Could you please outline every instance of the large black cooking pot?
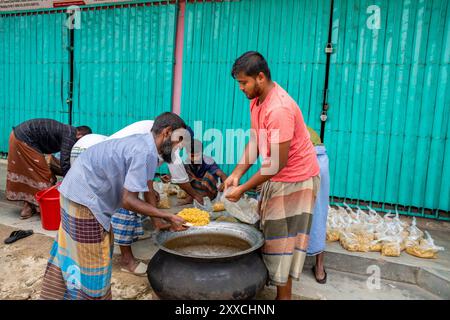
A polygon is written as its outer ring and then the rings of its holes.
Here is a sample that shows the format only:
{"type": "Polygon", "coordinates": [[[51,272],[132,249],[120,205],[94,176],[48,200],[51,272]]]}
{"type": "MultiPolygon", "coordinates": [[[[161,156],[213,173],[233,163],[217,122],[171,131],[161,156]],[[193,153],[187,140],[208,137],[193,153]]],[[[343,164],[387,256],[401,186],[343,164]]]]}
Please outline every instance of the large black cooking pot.
{"type": "Polygon", "coordinates": [[[179,232],[160,232],[156,237],[156,243],[160,249],[149,262],[147,273],[150,284],[157,296],[162,299],[223,300],[235,300],[252,299],[264,287],[267,277],[267,270],[257,250],[264,244],[264,238],[258,230],[251,226],[243,224],[223,222],[211,222],[208,226],[192,227],[185,231],[179,232]]]}

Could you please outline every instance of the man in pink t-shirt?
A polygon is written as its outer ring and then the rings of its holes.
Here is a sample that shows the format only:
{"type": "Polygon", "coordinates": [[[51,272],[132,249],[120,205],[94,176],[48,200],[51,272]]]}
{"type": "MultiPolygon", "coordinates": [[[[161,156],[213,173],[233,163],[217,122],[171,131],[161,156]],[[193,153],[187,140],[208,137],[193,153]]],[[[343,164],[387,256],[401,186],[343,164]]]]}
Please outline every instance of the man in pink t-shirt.
{"type": "Polygon", "coordinates": [[[261,228],[265,237],[265,243],[262,251],[264,261],[268,270],[270,282],[277,287],[277,299],[291,299],[292,278],[298,280],[302,271],[307,249],[315,199],[320,185],[319,167],[314,147],[299,107],[283,88],[273,81],[266,61],[260,53],[252,51],[244,54],[235,61],[231,74],[238,82],[241,89],[250,101],[251,125],[252,133],[241,160],[224,184],[226,189],[234,187],[226,191],[226,197],[232,201],[238,201],[245,192],[258,186],[262,185],[260,204],[261,228]],[[239,185],[240,179],[257,160],[258,154],[263,159],[261,169],[244,184],[239,185]]]}

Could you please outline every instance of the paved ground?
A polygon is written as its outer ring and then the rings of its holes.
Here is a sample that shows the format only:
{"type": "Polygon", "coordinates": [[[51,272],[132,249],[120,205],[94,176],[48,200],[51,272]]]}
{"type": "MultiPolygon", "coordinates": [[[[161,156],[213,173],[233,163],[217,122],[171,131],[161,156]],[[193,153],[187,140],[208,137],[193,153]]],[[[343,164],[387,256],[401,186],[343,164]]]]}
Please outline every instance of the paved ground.
{"type": "MultiPolygon", "coordinates": [[[[354,253],[346,251],[337,243],[328,244],[325,262],[328,274],[328,282],[324,285],[316,283],[310,269],[313,258],[308,258],[301,281],[293,283],[294,299],[390,299],[394,300],[425,299],[450,299],[450,223],[444,223],[418,218],[418,227],[430,231],[437,244],[445,247],[446,251],[440,253],[438,259],[429,260],[416,258],[404,253],[399,258],[383,257],[378,253],[354,253]],[[372,281],[373,266],[379,268],[381,279],[378,285],[372,281]]],[[[38,216],[25,220],[19,220],[20,208],[18,204],[4,200],[4,193],[0,191],[0,239],[6,238],[14,229],[34,229],[34,235],[10,245],[0,244],[0,299],[35,299],[39,296],[41,281],[52,242],[56,232],[44,230],[38,216]]],[[[113,263],[113,277],[112,281],[113,295],[115,299],[155,299],[146,277],[138,277],[121,272],[118,262],[119,251],[116,246],[113,263]]],[[[146,225],[146,234],[149,238],[139,241],[133,245],[133,251],[139,259],[149,261],[158,249],[153,243],[151,225],[146,225]]],[[[275,287],[267,287],[256,299],[273,299],[275,295],[275,287]]],[[[0,190],[4,184],[4,164],[0,162],[0,190]]],[[[182,207],[175,207],[176,200],[173,196],[171,200],[173,207],[169,212],[178,212],[182,207]]]]}

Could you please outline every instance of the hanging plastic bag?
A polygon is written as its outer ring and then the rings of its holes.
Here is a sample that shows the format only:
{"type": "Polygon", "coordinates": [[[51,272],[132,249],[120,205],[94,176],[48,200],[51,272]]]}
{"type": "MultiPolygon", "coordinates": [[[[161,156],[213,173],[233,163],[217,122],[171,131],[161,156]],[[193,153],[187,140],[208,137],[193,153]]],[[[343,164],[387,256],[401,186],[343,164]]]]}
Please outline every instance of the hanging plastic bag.
{"type": "MultiPolygon", "coordinates": [[[[223,193],[219,191],[217,194],[216,198],[213,200],[212,209],[213,212],[218,212],[225,211],[224,201],[223,203],[222,198],[223,193]]],[[[217,188],[218,190],[221,184],[221,179],[219,178],[216,186],[217,188]]]]}
{"type": "Polygon", "coordinates": [[[241,221],[250,224],[254,224],[260,220],[258,212],[258,202],[256,199],[250,198],[245,194],[236,202],[229,201],[226,197],[226,194],[234,189],[233,187],[229,187],[222,196],[222,200],[225,206],[225,210],[231,214],[232,216],[241,221]]]}
{"type": "Polygon", "coordinates": [[[427,237],[419,241],[421,242],[417,245],[411,246],[406,248],[406,252],[411,255],[418,257],[423,258],[433,259],[437,257],[437,252],[446,250],[442,247],[440,247],[435,245],[434,241],[428,231],[425,231],[426,236],[427,237]]]}

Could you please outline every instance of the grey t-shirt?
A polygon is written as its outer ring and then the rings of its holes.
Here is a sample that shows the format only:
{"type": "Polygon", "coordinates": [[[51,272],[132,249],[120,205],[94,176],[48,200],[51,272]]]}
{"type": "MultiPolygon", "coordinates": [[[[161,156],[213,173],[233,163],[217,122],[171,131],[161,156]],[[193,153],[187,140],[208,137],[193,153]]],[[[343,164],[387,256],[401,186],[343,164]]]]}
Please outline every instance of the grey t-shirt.
{"type": "Polygon", "coordinates": [[[85,206],[90,209],[100,224],[109,232],[111,216],[121,205],[123,189],[133,192],[148,192],[147,182],[153,179],[158,165],[158,154],[153,136],[149,134],[138,134],[118,139],[107,140],[99,143],[89,148],[79,156],[59,187],[60,194],[72,201],[85,206]]]}

